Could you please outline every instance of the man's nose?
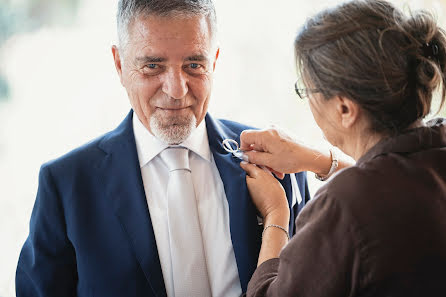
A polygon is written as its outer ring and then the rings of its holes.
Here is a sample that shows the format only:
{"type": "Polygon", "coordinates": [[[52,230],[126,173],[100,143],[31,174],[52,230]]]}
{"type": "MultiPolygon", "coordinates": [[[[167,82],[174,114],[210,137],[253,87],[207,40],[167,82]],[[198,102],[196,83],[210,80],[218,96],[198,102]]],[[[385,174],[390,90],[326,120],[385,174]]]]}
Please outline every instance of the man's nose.
{"type": "Polygon", "coordinates": [[[188,89],[187,80],[184,73],[180,70],[174,70],[172,69],[166,73],[163,83],[162,87],[162,91],[170,97],[174,99],[182,99],[187,95],[188,89]]]}

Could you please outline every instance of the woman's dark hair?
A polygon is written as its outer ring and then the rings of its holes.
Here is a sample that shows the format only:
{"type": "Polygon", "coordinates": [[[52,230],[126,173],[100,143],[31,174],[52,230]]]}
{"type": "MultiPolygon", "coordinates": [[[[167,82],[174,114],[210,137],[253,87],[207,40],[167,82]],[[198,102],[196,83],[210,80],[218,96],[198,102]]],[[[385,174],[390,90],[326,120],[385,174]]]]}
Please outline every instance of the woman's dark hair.
{"type": "Polygon", "coordinates": [[[368,114],[373,130],[380,133],[396,134],[406,129],[414,122],[423,118],[430,112],[433,92],[442,85],[440,110],[445,102],[446,92],[446,32],[438,27],[433,16],[425,11],[418,11],[407,17],[389,2],[382,0],[358,0],[345,3],[333,9],[323,11],[307,21],[295,41],[295,51],[297,63],[305,82],[311,82],[311,88],[319,89],[327,100],[336,95],[342,95],[358,103],[368,114]]]}

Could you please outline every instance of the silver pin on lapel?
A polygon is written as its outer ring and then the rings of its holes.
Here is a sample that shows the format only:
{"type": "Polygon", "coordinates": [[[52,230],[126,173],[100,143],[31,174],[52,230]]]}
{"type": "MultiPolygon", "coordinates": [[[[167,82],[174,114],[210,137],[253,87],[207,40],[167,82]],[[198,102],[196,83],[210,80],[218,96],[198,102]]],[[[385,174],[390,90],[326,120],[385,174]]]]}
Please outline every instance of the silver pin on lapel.
{"type": "Polygon", "coordinates": [[[237,158],[241,159],[239,160],[244,160],[243,157],[243,151],[240,150],[240,147],[236,140],[230,139],[225,139],[224,141],[223,139],[222,145],[225,150],[230,153],[237,158]]]}

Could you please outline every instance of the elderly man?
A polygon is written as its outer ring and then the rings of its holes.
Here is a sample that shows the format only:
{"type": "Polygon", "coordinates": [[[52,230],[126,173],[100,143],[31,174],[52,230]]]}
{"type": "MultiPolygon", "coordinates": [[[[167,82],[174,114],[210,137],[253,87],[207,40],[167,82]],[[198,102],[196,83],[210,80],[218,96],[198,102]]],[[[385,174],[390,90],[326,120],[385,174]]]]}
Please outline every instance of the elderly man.
{"type": "MultiPolygon", "coordinates": [[[[39,187],[30,225],[30,234],[23,247],[17,268],[16,287],[18,297],[31,296],[59,297],[74,296],[185,296],[238,296],[246,291],[247,284],[255,269],[261,242],[262,228],[246,187],[244,171],[239,167],[239,160],[223,149],[222,142],[226,139],[239,140],[239,133],[248,127],[233,122],[216,120],[206,113],[211,93],[213,73],[219,53],[215,39],[216,17],[211,0],[120,0],[118,7],[118,23],[119,45],[112,48],[116,70],[132,104],[132,111],[117,129],[41,167],[39,187]]],[[[281,182],[286,192],[292,213],[288,230],[292,235],[294,217],[309,198],[305,174],[286,176],[281,182]]]]}

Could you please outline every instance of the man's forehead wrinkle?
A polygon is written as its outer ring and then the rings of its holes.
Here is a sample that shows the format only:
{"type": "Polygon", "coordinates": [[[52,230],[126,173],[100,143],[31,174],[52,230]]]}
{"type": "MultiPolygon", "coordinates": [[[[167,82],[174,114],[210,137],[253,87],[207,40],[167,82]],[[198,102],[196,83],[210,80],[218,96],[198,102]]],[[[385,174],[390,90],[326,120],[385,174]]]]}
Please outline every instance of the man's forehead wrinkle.
{"type": "MultiPolygon", "coordinates": [[[[192,41],[185,41],[183,44],[183,49],[186,47],[190,47],[189,53],[184,53],[184,56],[181,57],[182,59],[190,61],[194,60],[195,61],[202,61],[210,59],[208,46],[202,43],[198,40],[194,40],[192,41]]],[[[168,49],[159,49],[158,47],[155,53],[153,47],[153,42],[156,46],[156,41],[155,43],[149,39],[150,40],[140,41],[144,43],[142,47],[138,50],[137,57],[138,60],[148,58],[146,57],[157,58],[161,58],[165,61],[169,60],[169,56],[172,52],[168,49]]]]}
{"type": "Polygon", "coordinates": [[[173,41],[182,40],[182,43],[186,46],[196,46],[199,51],[207,52],[206,48],[209,46],[208,42],[202,42],[206,40],[206,37],[203,33],[198,36],[193,36],[192,39],[187,39],[184,35],[179,32],[175,32],[174,34],[170,35],[164,35],[160,36],[155,33],[151,34],[151,32],[144,32],[141,30],[148,31],[147,29],[142,29],[137,33],[143,38],[136,39],[138,43],[142,43],[145,45],[141,48],[144,49],[153,45],[151,44],[155,45],[161,41],[168,41],[166,42],[173,41]]]}
{"type": "Polygon", "coordinates": [[[182,60],[183,61],[209,61],[213,59],[210,55],[212,45],[209,36],[208,24],[201,20],[189,22],[190,19],[185,19],[187,23],[183,27],[181,19],[172,19],[172,22],[166,26],[166,17],[159,18],[155,16],[154,18],[139,17],[134,20],[131,29],[131,34],[129,42],[132,46],[133,58],[132,60],[140,65],[143,63],[170,62],[182,60]],[[162,61],[158,60],[154,58],[162,58],[162,61]]]}
{"type": "Polygon", "coordinates": [[[132,35],[133,34],[134,39],[139,39],[144,40],[145,38],[148,34],[148,27],[147,29],[143,22],[141,22],[138,18],[134,20],[132,25],[130,34],[132,35]]]}

